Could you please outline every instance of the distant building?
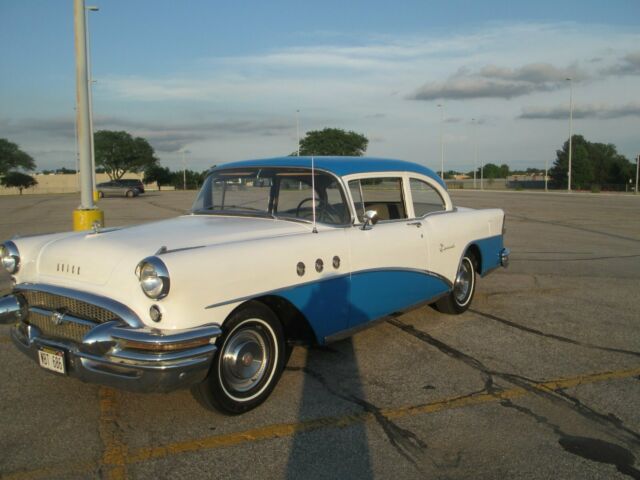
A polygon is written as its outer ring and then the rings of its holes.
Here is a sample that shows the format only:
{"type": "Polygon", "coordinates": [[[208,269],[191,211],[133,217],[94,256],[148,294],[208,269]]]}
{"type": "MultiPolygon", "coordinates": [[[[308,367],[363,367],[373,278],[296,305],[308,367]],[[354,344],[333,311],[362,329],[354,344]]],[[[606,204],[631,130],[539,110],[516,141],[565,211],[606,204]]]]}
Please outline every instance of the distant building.
{"type": "MultiPolygon", "coordinates": [[[[507,177],[507,188],[545,189],[545,176],[544,172],[535,172],[537,173],[521,174],[511,175],[507,177]]],[[[551,177],[547,176],[546,178],[548,182],[551,177]]]]}

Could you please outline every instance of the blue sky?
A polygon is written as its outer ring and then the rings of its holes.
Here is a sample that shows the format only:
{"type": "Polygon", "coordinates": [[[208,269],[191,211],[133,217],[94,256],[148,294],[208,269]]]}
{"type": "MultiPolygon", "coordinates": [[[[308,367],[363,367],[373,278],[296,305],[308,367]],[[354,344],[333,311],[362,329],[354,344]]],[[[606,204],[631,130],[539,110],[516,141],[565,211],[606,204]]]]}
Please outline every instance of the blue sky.
{"type": "MultiPolygon", "coordinates": [[[[328,126],[356,130],[371,139],[368,154],[408,159],[439,169],[440,104],[444,105],[445,169],[472,170],[475,144],[481,162],[507,163],[512,167],[545,166],[568,135],[569,76],[574,79],[575,131],[591,140],[614,143],[629,158],[640,152],[640,3],[636,1],[438,2],[415,1],[233,2],[193,1],[95,0],[101,11],[90,13],[91,49],[94,80],[94,112],[96,128],[123,129],[150,140],[163,164],[180,170],[180,150],[187,150],[190,168],[200,169],[229,160],[287,154],[295,150],[295,110],[300,109],[301,132],[328,126]]],[[[75,95],[72,0],[0,0],[0,55],[4,67],[0,80],[0,136],[14,141],[34,157],[40,169],[75,165],[74,109],[75,95]]]]}

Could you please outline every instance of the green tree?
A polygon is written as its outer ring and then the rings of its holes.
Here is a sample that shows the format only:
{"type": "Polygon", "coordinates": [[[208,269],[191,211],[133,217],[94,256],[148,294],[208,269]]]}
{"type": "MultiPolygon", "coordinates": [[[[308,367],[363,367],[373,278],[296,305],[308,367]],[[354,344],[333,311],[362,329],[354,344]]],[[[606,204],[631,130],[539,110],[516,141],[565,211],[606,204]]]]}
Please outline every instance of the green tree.
{"type": "Polygon", "coordinates": [[[368,140],[364,135],[351,131],[347,131],[335,128],[324,128],[326,129],[307,132],[305,136],[300,143],[300,155],[316,155],[320,156],[324,155],[347,156],[362,156],[366,151],[368,144],[368,140]]]}
{"type": "MultiPolygon", "coordinates": [[[[476,173],[476,178],[481,178],[481,176],[486,179],[505,178],[508,174],[509,169],[507,165],[498,166],[498,165],[491,163],[483,164],[482,171],[479,167],[476,173]],[[504,171],[506,167],[506,172],[504,171]]],[[[471,172],[471,176],[474,174],[471,172]]]]}
{"type": "Polygon", "coordinates": [[[157,163],[158,160],[152,147],[146,140],[140,137],[133,137],[128,133],[124,131],[116,131],[102,130],[95,133],[94,140],[96,164],[103,167],[112,180],[120,179],[125,173],[129,172],[138,173],[157,163]]]}
{"type": "Polygon", "coordinates": [[[172,183],[172,173],[168,167],[162,167],[158,164],[154,164],[145,169],[144,175],[144,183],[151,183],[155,182],[158,186],[158,190],[161,190],[162,185],[168,185],[172,183]]]}
{"type": "Polygon", "coordinates": [[[23,189],[27,189],[33,186],[37,185],[38,182],[31,176],[27,174],[15,171],[7,172],[6,175],[0,179],[0,182],[3,186],[11,188],[11,187],[18,188],[21,196],[23,192],[23,189]]]}
{"type": "MultiPolygon", "coordinates": [[[[587,141],[582,135],[573,135],[572,140],[572,188],[581,189],[587,189],[604,185],[618,185],[621,189],[633,176],[633,164],[627,159],[618,153],[615,146],[611,144],[596,143],[587,141]]],[[[557,150],[554,165],[550,172],[554,185],[561,188],[566,188],[568,180],[568,155],[569,143],[565,141],[561,150],[557,150]]]]}
{"type": "Polygon", "coordinates": [[[184,175],[186,175],[186,185],[187,189],[199,189],[203,182],[208,172],[208,170],[202,172],[198,172],[187,169],[185,173],[181,170],[180,171],[172,172],[171,185],[175,187],[175,189],[180,190],[184,189],[184,175]]]}
{"type": "Polygon", "coordinates": [[[0,138],[0,175],[4,175],[12,169],[19,168],[30,171],[35,169],[36,165],[32,157],[20,149],[18,145],[3,138],[0,138]]]}

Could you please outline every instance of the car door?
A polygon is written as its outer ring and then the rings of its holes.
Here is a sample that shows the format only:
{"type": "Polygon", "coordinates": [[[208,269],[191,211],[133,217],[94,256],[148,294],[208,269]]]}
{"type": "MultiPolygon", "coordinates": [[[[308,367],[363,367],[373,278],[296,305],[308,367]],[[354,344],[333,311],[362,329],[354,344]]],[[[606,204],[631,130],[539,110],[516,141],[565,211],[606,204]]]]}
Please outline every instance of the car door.
{"type": "Polygon", "coordinates": [[[384,173],[349,179],[348,184],[359,222],[347,231],[352,266],[350,293],[349,328],[354,328],[364,323],[404,309],[420,302],[425,296],[425,273],[428,259],[422,222],[413,218],[411,205],[407,203],[407,192],[404,175],[384,173]],[[379,222],[372,227],[363,229],[362,218],[366,210],[377,210],[379,222]]]}
{"type": "Polygon", "coordinates": [[[423,225],[428,257],[428,271],[434,275],[444,278],[449,278],[448,282],[452,282],[451,269],[457,272],[457,266],[460,259],[460,248],[465,247],[459,243],[459,234],[460,222],[454,219],[461,214],[455,212],[446,194],[439,192],[440,188],[431,179],[411,177],[409,181],[409,188],[415,216],[421,221],[423,225]]]}
{"type": "Polygon", "coordinates": [[[102,190],[105,197],[108,196],[112,196],[114,195],[114,191],[113,182],[111,181],[103,184],[102,190]]]}

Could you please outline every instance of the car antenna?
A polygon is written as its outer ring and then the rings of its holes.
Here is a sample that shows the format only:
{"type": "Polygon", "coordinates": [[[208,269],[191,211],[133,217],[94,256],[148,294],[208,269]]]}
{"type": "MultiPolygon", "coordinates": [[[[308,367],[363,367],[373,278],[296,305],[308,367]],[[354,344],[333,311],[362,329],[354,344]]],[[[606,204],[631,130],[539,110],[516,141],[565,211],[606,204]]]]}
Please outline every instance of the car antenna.
{"type": "Polygon", "coordinates": [[[312,233],[318,233],[316,225],[316,216],[315,193],[316,195],[315,186],[315,175],[314,156],[312,156],[311,159],[312,191],[312,210],[313,224],[313,228],[312,233]]]}

